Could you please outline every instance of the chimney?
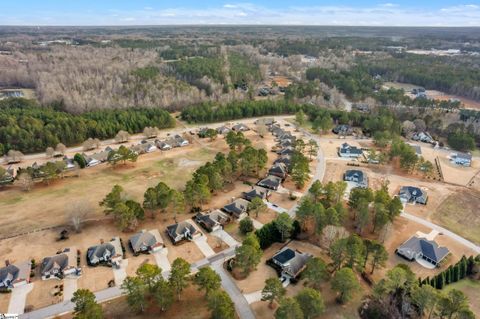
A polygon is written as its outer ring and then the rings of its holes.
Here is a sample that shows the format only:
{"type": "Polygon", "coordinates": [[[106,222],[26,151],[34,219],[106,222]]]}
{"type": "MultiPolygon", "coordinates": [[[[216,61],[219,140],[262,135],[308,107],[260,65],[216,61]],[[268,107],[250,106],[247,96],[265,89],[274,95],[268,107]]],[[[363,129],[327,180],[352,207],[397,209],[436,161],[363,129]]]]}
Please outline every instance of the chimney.
{"type": "Polygon", "coordinates": [[[10,264],[10,261],[9,260],[5,260],[5,265],[7,268],[10,264]]]}
{"type": "Polygon", "coordinates": [[[100,244],[104,244],[104,240],[102,239],[100,239],[100,244]]]}

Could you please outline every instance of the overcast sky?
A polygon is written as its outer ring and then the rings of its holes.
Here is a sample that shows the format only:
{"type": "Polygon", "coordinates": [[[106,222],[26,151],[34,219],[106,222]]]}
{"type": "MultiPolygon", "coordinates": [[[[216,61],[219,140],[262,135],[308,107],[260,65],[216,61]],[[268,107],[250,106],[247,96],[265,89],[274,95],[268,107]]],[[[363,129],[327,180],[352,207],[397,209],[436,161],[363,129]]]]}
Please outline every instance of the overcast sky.
{"type": "Polygon", "coordinates": [[[0,9],[0,25],[160,25],[183,24],[237,24],[316,25],[425,26],[480,26],[480,1],[465,2],[446,0],[438,0],[383,2],[365,0],[361,1],[346,0],[328,1],[297,0],[293,1],[279,0],[257,0],[245,2],[208,0],[199,1],[187,0],[17,0],[3,0],[0,9]]]}

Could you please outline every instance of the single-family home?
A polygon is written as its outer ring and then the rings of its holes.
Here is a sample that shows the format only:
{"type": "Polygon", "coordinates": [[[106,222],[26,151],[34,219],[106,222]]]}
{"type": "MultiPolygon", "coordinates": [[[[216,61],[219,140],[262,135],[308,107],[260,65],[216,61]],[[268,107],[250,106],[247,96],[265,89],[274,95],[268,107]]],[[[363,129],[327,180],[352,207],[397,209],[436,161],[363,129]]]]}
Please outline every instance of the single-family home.
{"type": "Polygon", "coordinates": [[[468,167],[470,167],[472,162],[472,155],[467,153],[461,153],[460,152],[452,154],[451,159],[451,160],[454,164],[463,166],[468,167]]]}
{"type": "Polygon", "coordinates": [[[417,187],[409,186],[405,186],[400,189],[399,194],[400,199],[404,202],[409,203],[417,203],[425,205],[427,204],[428,197],[425,191],[424,191],[417,187]]]}
{"type": "Polygon", "coordinates": [[[218,134],[225,135],[227,134],[232,130],[226,126],[222,126],[216,129],[218,134]]]}
{"type": "Polygon", "coordinates": [[[271,261],[275,266],[275,268],[279,270],[282,277],[286,277],[292,279],[297,278],[300,274],[306,267],[307,262],[311,257],[311,255],[292,249],[288,247],[284,247],[279,251],[272,257],[271,261]]]}
{"type": "Polygon", "coordinates": [[[235,125],[232,128],[232,130],[239,132],[249,131],[249,127],[242,123],[239,123],[235,125]]]}
{"type": "Polygon", "coordinates": [[[435,141],[431,135],[427,132],[417,132],[413,134],[412,139],[412,140],[417,141],[433,144],[435,143],[435,141]]]}
{"type": "Polygon", "coordinates": [[[142,154],[149,153],[156,151],[157,149],[156,145],[153,143],[148,142],[146,141],[142,141],[142,143],[132,146],[130,149],[138,154],[142,154]]]}
{"type": "Polygon", "coordinates": [[[265,188],[257,186],[255,186],[249,191],[243,193],[243,196],[246,200],[251,201],[255,198],[257,197],[263,200],[264,199],[266,199],[269,195],[269,190],[265,188]]]}
{"type": "Polygon", "coordinates": [[[254,124],[258,125],[262,125],[271,126],[275,124],[275,122],[274,118],[260,118],[255,121],[254,124]]]}
{"type": "Polygon", "coordinates": [[[246,200],[242,198],[237,198],[230,203],[224,206],[223,210],[228,213],[239,219],[241,219],[247,215],[249,202],[246,200]]]}
{"type": "Polygon", "coordinates": [[[155,140],[155,145],[156,143],[157,148],[163,151],[170,150],[172,149],[172,145],[168,143],[165,141],[155,140]]]}
{"type": "Polygon", "coordinates": [[[356,110],[360,112],[365,113],[369,112],[370,108],[368,104],[364,103],[353,103],[352,105],[352,109],[356,110]]]}
{"type": "Polygon", "coordinates": [[[289,171],[291,167],[291,155],[287,155],[289,154],[281,156],[274,161],[274,164],[282,163],[285,164],[289,171]]]}
{"type": "Polygon", "coordinates": [[[181,136],[177,134],[173,138],[175,141],[177,146],[180,147],[188,146],[189,144],[189,143],[186,139],[181,136]]]}
{"type": "Polygon", "coordinates": [[[5,267],[0,268],[0,289],[4,289],[8,288],[9,289],[21,286],[29,283],[30,281],[31,263],[28,261],[22,263],[16,264],[10,264],[7,260],[5,267]]]}
{"type": "Polygon", "coordinates": [[[87,253],[87,262],[89,266],[96,266],[100,264],[105,264],[109,266],[113,266],[118,267],[120,263],[123,258],[123,251],[120,239],[119,237],[114,237],[108,242],[104,242],[101,239],[101,244],[88,248],[87,253]]]}
{"type": "Polygon", "coordinates": [[[338,125],[332,129],[332,132],[335,134],[346,136],[354,134],[353,133],[353,128],[349,125],[343,124],[339,124],[341,125],[338,125]]]}
{"type": "Polygon", "coordinates": [[[65,170],[71,170],[76,168],[76,164],[73,158],[69,158],[66,156],[63,157],[63,161],[65,164],[65,170]]]}
{"type": "Polygon", "coordinates": [[[283,163],[280,162],[275,164],[269,169],[268,174],[269,175],[271,175],[279,177],[283,180],[287,177],[288,171],[288,170],[287,166],[283,163]]]}
{"type": "Polygon", "coordinates": [[[450,253],[447,247],[439,247],[437,243],[428,239],[415,236],[413,236],[396,249],[396,253],[401,256],[410,261],[422,258],[437,267],[445,257],[450,253]]]}
{"type": "Polygon", "coordinates": [[[283,148],[278,151],[277,152],[278,155],[291,155],[295,153],[295,148],[292,146],[288,146],[283,148]]]}
{"type": "Polygon", "coordinates": [[[10,165],[5,171],[4,175],[2,176],[0,176],[0,185],[3,185],[12,183],[14,180],[14,170],[10,165]]]}
{"type": "Polygon", "coordinates": [[[193,225],[187,221],[183,221],[172,225],[167,226],[166,232],[173,244],[177,244],[185,240],[192,240],[198,237],[204,235],[193,225]]]}
{"type": "Polygon", "coordinates": [[[62,251],[59,251],[56,255],[44,258],[42,262],[40,267],[41,275],[43,280],[54,279],[62,279],[66,277],[76,277],[81,276],[83,270],[79,267],[77,259],[78,257],[76,248],[70,248],[66,248],[62,251]]]}
{"type": "Polygon", "coordinates": [[[343,143],[339,149],[338,154],[340,157],[347,158],[356,158],[360,157],[363,153],[362,149],[355,147],[357,146],[352,146],[347,143],[343,143]]]}
{"type": "Polygon", "coordinates": [[[208,231],[211,232],[224,228],[222,227],[231,221],[230,217],[219,209],[217,209],[210,212],[198,213],[195,217],[195,221],[201,226],[208,231]]]}
{"type": "Polygon", "coordinates": [[[344,174],[344,181],[356,183],[356,187],[364,188],[368,188],[368,179],[365,175],[363,171],[359,170],[347,170],[344,174]]]}
{"type": "Polygon", "coordinates": [[[148,231],[144,229],[129,238],[129,245],[135,255],[142,253],[153,253],[160,250],[164,247],[164,243],[162,237],[157,229],[153,229],[148,231]]]}
{"type": "Polygon", "coordinates": [[[259,186],[263,187],[277,191],[280,186],[282,182],[282,180],[280,177],[272,175],[268,175],[267,177],[261,180],[256,184],[259,186]]]}

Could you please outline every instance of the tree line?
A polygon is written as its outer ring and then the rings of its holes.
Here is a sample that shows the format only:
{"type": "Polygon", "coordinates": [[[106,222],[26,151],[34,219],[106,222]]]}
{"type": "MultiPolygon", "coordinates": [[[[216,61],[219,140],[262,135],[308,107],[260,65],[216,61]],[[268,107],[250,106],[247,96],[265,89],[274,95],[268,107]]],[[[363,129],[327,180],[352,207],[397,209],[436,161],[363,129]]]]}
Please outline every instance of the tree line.
{"type": "Polygon", "coordinates": [[[32,100],[17,99],[8,99],[0,101],[0,155],[5,154],[12,149],[28,153],[44,151],[48,147],[62,143],[68,146],[80,144],[89,138],[109,139],[115,136],[119,130],[125,130],[132,134],[142,132],[145,127],[150,126],[161,128],[170,128],[175,126],[175,121],[167,111],[157,108],[142,109],[138,108],[132,109],[94,111],[76,115],[67,113],[53,107],[41,107],[32,100]]]}

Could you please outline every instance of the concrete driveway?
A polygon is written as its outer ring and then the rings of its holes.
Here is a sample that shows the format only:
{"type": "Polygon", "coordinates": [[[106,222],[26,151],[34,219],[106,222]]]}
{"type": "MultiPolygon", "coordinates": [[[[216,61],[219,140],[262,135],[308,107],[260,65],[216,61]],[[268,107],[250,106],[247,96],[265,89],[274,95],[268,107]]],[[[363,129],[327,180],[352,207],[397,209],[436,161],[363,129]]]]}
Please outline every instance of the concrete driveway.
{"type": "Polygon", "coordinates": [[[216,230],[210,234],[218,238],[219,238],[223,241],[230,247],[235,247],[240,244],[238,241],[237,241],[229,234],[222,229],[220,230],[216,230]]]}
{"type": "Polygon", "coordinates": [[[153,254],[154,257],[157,264],[162,270],[162,275],[166,280],[171,269],[171,266],[169,261],[167,257],[168,255],[168,248],[162,248],[161,250],[154,253],[153,254]]]}
{"type": "Polygon", "coordinates": [[[78,289],[77,286],[77,278],[66,278],[65,277],[64,282],[63,301],[70,301],[73,296],[74,292],[78,289]]]}
{"type": "Polygon", "coordinates": [[[112,270],[113,270],[115,285],[117,286],[121,286],[121,285],[127,276],[127,272],[126,271],[128,264],[128,259],[123,259],[120,264],[120,267],[118,268],[113,267],[112,270]]]}
{"type": "Polygon", "coordinates": [[[214,251],[207,242],[207,237],[204,235],[201,236],[196,238],[193,241],[204,255],[205,257],[209,257],[215,255],[215,253],[214,251]]]}
{"type": "Polygon", "coordinates": [[[10,298],[8,309],[8,313],[13,314],[23,314],[25,308],[27,296],[29,292],[33,289],[34,284],[30,282],[30,284],[25,285],[12,289],[12,292],[10,298]]]}

